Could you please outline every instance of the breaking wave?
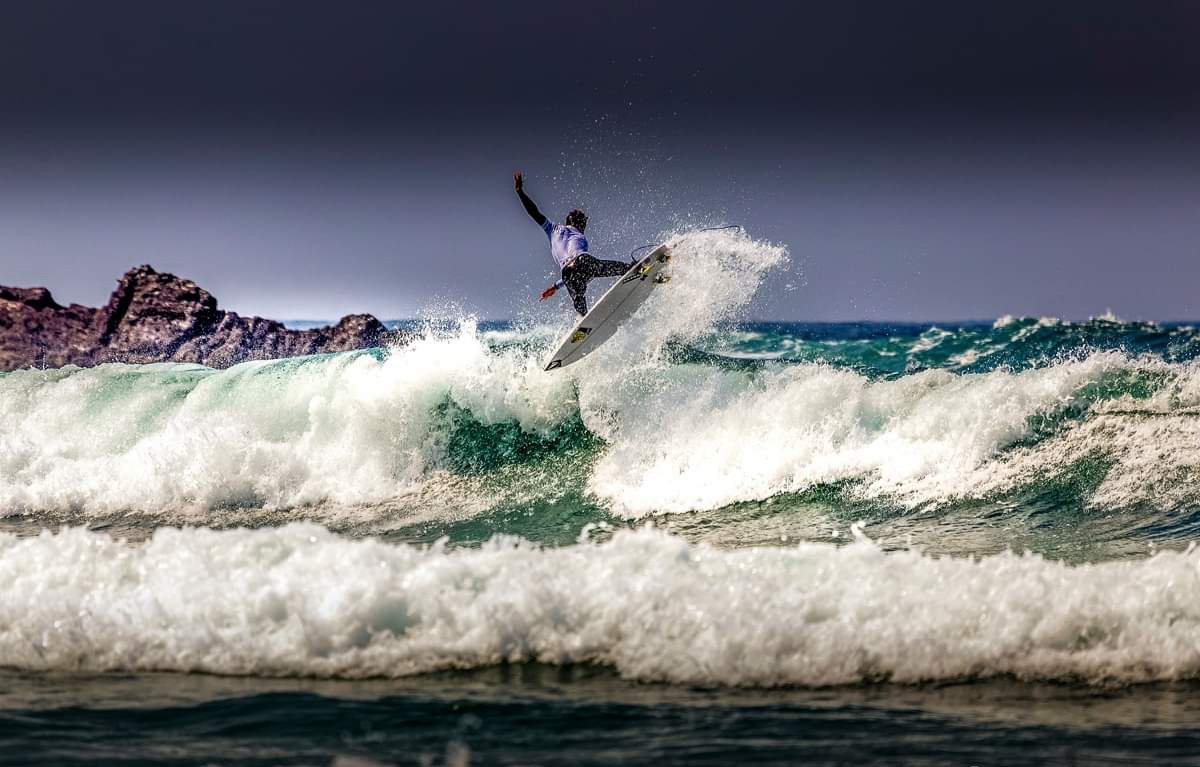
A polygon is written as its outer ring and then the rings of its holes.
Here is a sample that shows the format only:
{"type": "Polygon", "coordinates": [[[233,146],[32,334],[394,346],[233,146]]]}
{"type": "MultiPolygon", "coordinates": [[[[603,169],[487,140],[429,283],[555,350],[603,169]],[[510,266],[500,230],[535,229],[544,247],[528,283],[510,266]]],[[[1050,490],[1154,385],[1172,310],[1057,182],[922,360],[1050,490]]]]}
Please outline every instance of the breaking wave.
{"type": "Polygon", "coordinates": [[[262,676],[387,677],[524,662],[605,664],[631,679],[703,685],[810,686],[885,680],[902,683],[1012,675],[1022,679],[1123,682],[1196,678],[1200,670],[1200,552],[1164,553],[1139,561],[1069,566],[1028,555],[1005,554],[978,558],[934,558],[915,551],[884,552],[865,538],[840,548],[825,544],[721,550],[650,529],[617,533],[610,541],[547,549],[516,539],[495,539],[479,549],[455,550],[340,538],[315,524],[291,524],[281,528],[252,530],[159,529],[141,546],[75,527],[26,539],[0,534],[0,666],[27,670],[170,671],[262,676]]]}
{"type": "Polygon", "coordinates": [[[995,498],[1057,482],[1077,508],[1178,510],[1200,501],[1200,366],[1200,337],[1193,328],[1120,323],[1106,317],[1085,323],[1007,318],[992,324],[950,328],[867,326],[831,330],[726,325],[750,300],[762,279],[787,258],[784,249],[725,231],[676,236],[671,302],[648,302],[639,318],[588,359],[564,371],[542,372],[547,346],[564,328],[480,329],[469,319],[423,332],[401,348],[242,364],[225,371],[178,364],[17,371],[0,377],[0,513],[67,517],[147,512],[218,525],[225,510],[355,507],[407,515],[433,514],[430,488],[455,487],[454,512],[466,516],[488,508],[498,494],[517,493],[531,502],[559,497],[568,484],[611,516],[630,518],[717,508],[822,488],[903,511],[995,498]]]}
{"type": "MultiPolygon", "coordinates": [[[[1081,461],[1095,462],[1103,476],[1079,501],[1112,509],[1142,502],[1170,508],[1197,498],[1200,372],[1193,363],[1166,363],[1107,351],[1035,368],[966,374],[938,368],[896,378],[878,378],[824,363],[783,364],[755,370],[655,362],[609,371],[599,366],[566,376],[543,373],[540,348],[492,348],[470,324],[453,336],[425,336],[388,355],[357,353],[241,365],[226,371],[174,364],[17,372],[0,379],[0,414],[6,429],[0,445],[0,507],[12,514],[52,510],[90,513],[266,507],[276,509],[329,503],[371,506],[416,493],[440,476],[476,474],[507,465],[546,461],[572,449],[587,493],[617,515],[630,517],[719,507],[843,482],[851,495],[912,508],[1001,493],[1069,471],[1081,461]]],[[[531,493],[556,491],[552,477],[531,493]]]]}

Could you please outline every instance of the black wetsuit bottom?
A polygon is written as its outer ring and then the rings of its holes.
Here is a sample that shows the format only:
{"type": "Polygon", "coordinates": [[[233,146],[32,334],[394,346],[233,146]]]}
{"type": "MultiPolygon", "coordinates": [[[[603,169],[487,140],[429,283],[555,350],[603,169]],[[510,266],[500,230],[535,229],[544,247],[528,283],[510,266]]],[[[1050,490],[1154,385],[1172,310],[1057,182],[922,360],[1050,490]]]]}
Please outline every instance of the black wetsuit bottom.
{"type": "Polygon", "coordinates": [[[562,269],[562,279],[570,295],[576,311],[581,315],[587,314],[586,291],[587,283],[592,279],[599,277],[613,277],[625,275],[632,264],[622,261],[597,259],[589,254],[578,255],[567,267],[562,269]]]}

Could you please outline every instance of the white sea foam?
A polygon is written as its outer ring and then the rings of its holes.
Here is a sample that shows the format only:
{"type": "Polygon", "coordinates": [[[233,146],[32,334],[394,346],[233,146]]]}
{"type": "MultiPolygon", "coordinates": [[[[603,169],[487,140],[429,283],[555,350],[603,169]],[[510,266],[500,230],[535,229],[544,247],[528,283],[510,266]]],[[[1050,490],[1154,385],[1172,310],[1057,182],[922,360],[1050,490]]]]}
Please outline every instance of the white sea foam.
{"type": "Polygon", "coordinates": [[[1062,321],[1056,318],[1050,317],[1041,317],[1036,322],[1021,329],[1013,336],[1013,342],[1019,342],[1034,334],[1039,330],[1045,328],[1056,327],[1062,325],[1062,321]]]}
{"type": "Polygon", "coordinates": [[[909,356],[932,350],[937,347],[945,340],[953,336],[952,332],[935,326],[922,333],[912,345],[908,352],[909,356]]]}
{"type": "Polygon", "coordinates": [[[371,503],[414,488],[444,456],[445,442],[435,417],[438,405],[450,400],[484,423],[514,420],[533,433],[554,426],[575,411],[573,392],[567,379],[544,376],[536,360],[520,350],[493,352],[467,322],[456,335],[419,337],[381,361],[366,353],[243,364],[222,372],[189,365],[105,365],[90,369],[16,372],[0,378],[0,510],[62,509],[108,512],[128,509],[203,508],[233,504],[278,507],[318,502],[371,503]]]}
{"type": "MultiPolygon", "coordinates": [[[[1051,413],[1075,400],[1083,387],[1125,367],[1129,360],[1118,353],[1103,353],[1084,360],[1014,373],[1002,370],[966,375],[935,369],[893,380],[873,381],[855,372],[816,364],[795,365],[755,375],[684,365],[651,382],[625,381],[621,391],[607,390],[607,398],[624,402],[617,415],[587,423],[611,443],[594,470],[590,489],[632,518],[652,512],[711,508],[846,480],[860,480],[859,492],[910,506],[975,495],[1002,449],[1027,436],[1031,416],[1051,413]]],[[[589,403],[590,387],[581,387],[581,402],[589,403]]]]}
{"type": "Polygon", "coordinates": [[[1012,451],[972,475],[979,494],[1007,488],[1031,477],[1056,478],[1072,470],[1078,462],[1098,459],[1111,464],[1084,503],[1094,508],[1123,508],[1145,503],[1164,510],[1194,504],[1200,477],[1200,391],[1200,363],[1169,365],[1148,360],[1139,362],[1139,368],[1165,377],[1165,383],[1150,397],[1135,399],[1128,394],[1094,403],[1086,419],[1071,424],[1058,433],[1035,444],[1012,451]]]}
{"type": "Polygon", "coordinates": [[[1200,552],[1160,553],[1146,560],[1069,566],[1028,555],[1005,554],[980,558],[934,558],[912,551],[885,553],[864,538],[843,548],[822,544],[729,551],[693,544],[659,531],[620,532],[608,543],[543,549],[511,539],[492,541],[479,550],[446,550],[340,538],[316,526],[295,524],[271,530],[160,529],[143,545],[132,545],[78,528],[22,539],[0,534],[0,666],[25,670],[166,671],[331,677],[389,677],[510,662],[601,663],[632,679],[692,684],[761,686],[846,684],[879,679],[906,682],[1012,675],[1032,679],[1120,682],[1190,678],[1200,675],[1200,552]]]}
{"type": "Polygon", "coordinates": [[[996,319],[993,323],[992,329],[1002,329],[1018,323],[1032,323],[1027,329],[1041,327],[1052,327],[1064,324],[1062,320],[1056,317],[1044,316],[1038,318],[1026,317],[1018,317],[1010,314],[1006,314],[996,319]]]}
{"type": "Polygon", "coordinates": [[[995,320],[993,324],[993,329],[1002,329],[1019,321],[1019,318],[1010,314],[1005,314],[995,320]]]}
{"type": "Polygon", "coordinates": [[[1089,455],[1108,456],[1119,464],[1089,502],[1106,507],[1144,500],[1175,504],[1193,488],[1200,371],[1192,366],[1134,360],[1114,351],[1030,370],[961,374],[935,369],[891,380],[873,380],[853,371],[807,362],[748,373],[700,365],[664,365],[649,357],[635,366],[560,376],[542,373],[540,355],[520,346],[497,351],[483,342],[468,324],[453,336],[425,336],[380,361],[368,353],[245,365],[221,373],[194,366],[105,366],[87,370],[25,371],[0,378],[0,508],[6,511],[71,510],[87,513],[208,509],[233,505],[275,508],[321,503],[374,505],[420,491],[447,466],[447,425],[437,408],[449,401],[483,423],[514,422],[530,433],[548,432],[578,413],[589,430],[607,443],[589,472],[586,488],[612,510],[629,517],[715,507],[852,479],[857,493],[910,507],[984,495],[1057,473],[1089,455]],[[1149,399],[1090,400],[1089,386],[1141,370],[1164,378],[1160,392],[1149,399]],[[1030,423],[1070,405],[1091,410],[1084,420],[1030,446],[1009,449],[1029,435],[1030,423]]]}

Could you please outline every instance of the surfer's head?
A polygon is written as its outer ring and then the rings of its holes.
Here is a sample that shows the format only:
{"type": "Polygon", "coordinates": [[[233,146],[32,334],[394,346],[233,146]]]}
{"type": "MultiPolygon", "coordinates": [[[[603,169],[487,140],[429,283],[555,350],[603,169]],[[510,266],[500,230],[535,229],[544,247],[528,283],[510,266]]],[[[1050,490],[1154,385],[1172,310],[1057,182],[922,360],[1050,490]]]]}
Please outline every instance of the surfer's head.
{"type": "Polygon", "coordinates": [[[580,209],[573,209],[567,216],[565,220],[566,225],[571,226],[577,229],[581,232],[585,230],[588,219],[585,213],[580,209]]]}

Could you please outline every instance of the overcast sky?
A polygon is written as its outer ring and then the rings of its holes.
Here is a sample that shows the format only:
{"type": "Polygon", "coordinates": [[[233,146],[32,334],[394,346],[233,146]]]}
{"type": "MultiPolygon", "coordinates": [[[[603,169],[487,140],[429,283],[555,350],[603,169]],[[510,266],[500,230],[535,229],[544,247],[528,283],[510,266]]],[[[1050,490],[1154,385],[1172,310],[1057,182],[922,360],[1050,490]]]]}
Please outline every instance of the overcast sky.
{"type": "Polygon", "coordinates": [[[676,226],[742,222],[754,236],[788,245],[794,266],[771,280],[750,312],[753,317],[795,319],[968,319],[1020,314],[1084,317],[1110,309],[1127,318],[1200,319],[1200,6],[1192,2],[1093,2],[566,3],[360,2],[40,2],[0,9],[0,284],[47,285],[61,301],[101,304],[122,271],[141,262],[195,279],[233,310],[282,318],[330,318],[358,310],[393,319],[446,303],[495,319],[523,313],[553,274],[543,235],[526,219],[511,189],[511,170],[524,168],[534,198],[555,218],[580,205],[592,216],[588,234],[598,256],[619,256],[676,226]]]}

